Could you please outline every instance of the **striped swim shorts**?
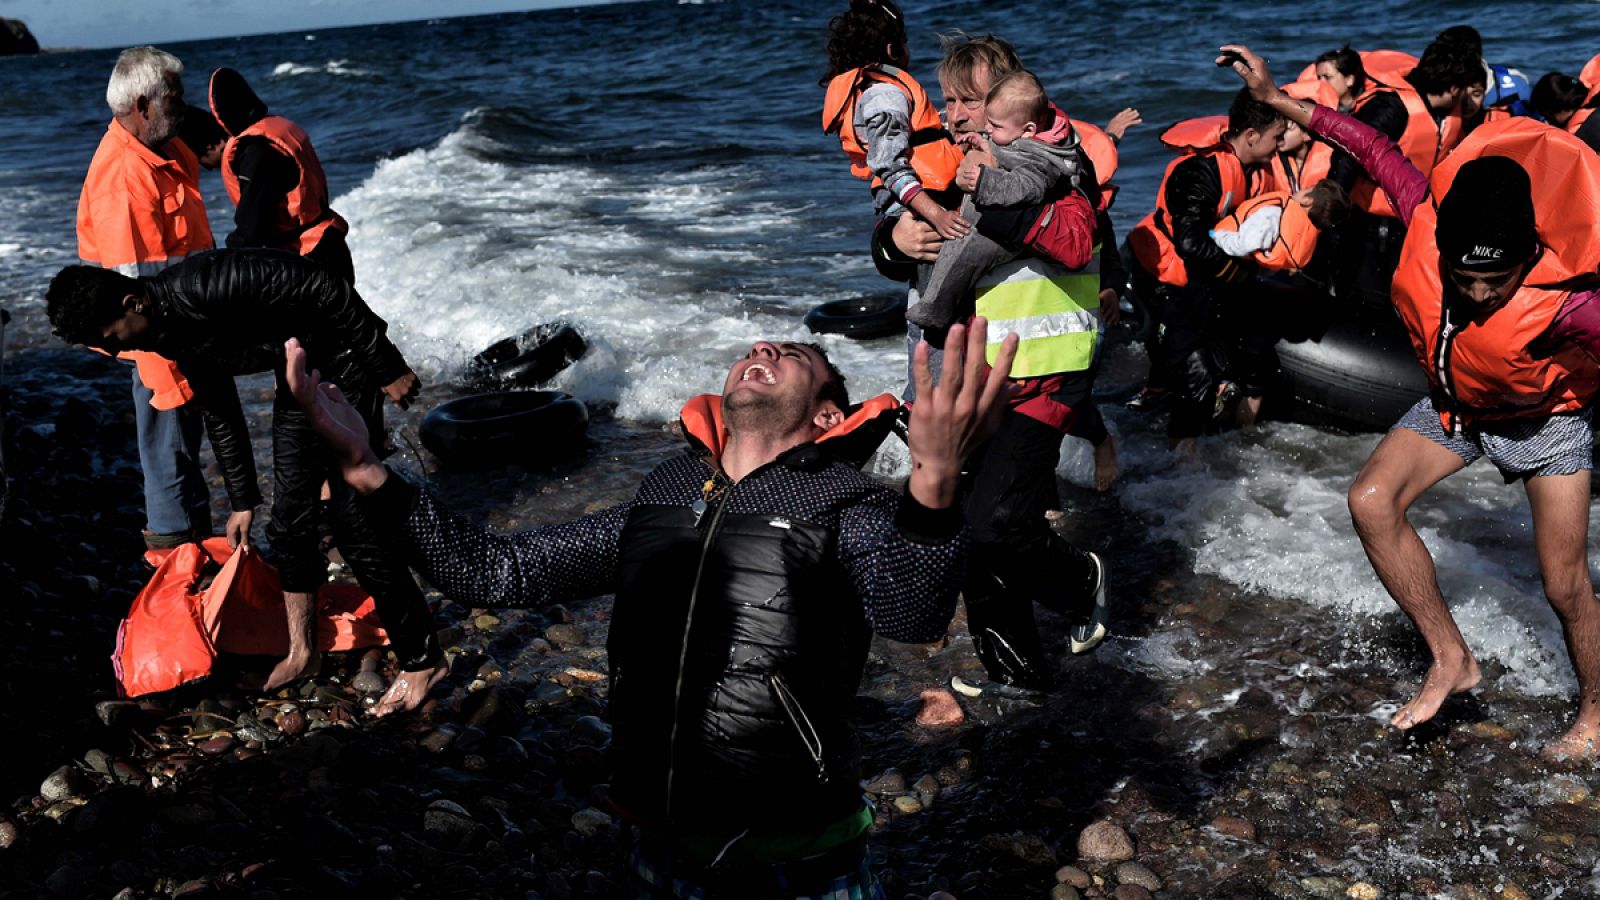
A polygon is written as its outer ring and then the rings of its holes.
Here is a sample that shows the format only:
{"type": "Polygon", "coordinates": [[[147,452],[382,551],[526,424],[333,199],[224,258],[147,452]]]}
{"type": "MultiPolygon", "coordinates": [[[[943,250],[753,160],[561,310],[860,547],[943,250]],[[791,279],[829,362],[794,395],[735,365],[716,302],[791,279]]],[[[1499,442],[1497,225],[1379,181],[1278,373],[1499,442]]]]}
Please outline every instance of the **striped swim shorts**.
{"type": "Polygon", "coordinates": [[[1446,434],[1431,398],[1424,398],[1409,410],[1394,427],[1408,429],[1457,454],[1468,465],[1485,455],[1497,468],[1507,483],[1532,477],[1568,475],[1593,468],[1593,448],[1592,411],[1587,408],[1579,412],[1549,415],[1526,419],[1488,421],[1468,426],[1461,435],[1446,434]]]}

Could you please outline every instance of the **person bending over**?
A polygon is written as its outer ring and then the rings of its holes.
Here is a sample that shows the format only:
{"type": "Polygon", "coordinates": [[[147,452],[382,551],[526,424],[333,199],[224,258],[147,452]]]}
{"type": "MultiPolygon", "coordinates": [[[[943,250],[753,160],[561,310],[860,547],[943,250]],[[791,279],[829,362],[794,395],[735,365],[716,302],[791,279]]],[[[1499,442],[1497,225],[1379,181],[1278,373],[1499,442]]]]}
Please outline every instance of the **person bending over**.
{"type": "Polygon", "coordinates": [[[1355,479],[1348,498],[1355,530],[1381,582],[1420,631],[1432,658],[1421,688],[1390,720],[1402,731],[1432,719],[1449,696],[1475,688],[1481,672],[1440,591],[1434,561],[1405,512],[1437,482],[1486,456],[1505,478],[1525,483],[1545,596],[1561,622],[1579,687],[1578,714],[1571,728],[1542,751],[1549,758],[1600,758],[1600,602],[1595,598],[1586,554],[1594,439],[1590,413],[1600,376],[1600,295],[1595,274],[1600,255],[1594,224],[1600,201],[1600,164],[1577,139],[1523,118],[1483,125],[1430,179],[1409,162],[1394,141],[1353,118],[1288,96],[1276,88],[1263,60],[1243,47],[1227,46],[1242,58],[1232,66],[1256,98],[1347,151],[1383,189],[1409,231],[1390,293],[1432,388],[1385,436],[1355,479]]]}
{"type": "MultiPolygon", "coordinates": [[[[52,280],[47,293],[47,312],[57,334],[67,341],[113,352],[128,350],[153,351],[176,363],[190,380],[223,475],[232,511],[225,528],[230,545],[248,544],[255,509],[261,502],[250,439],[233,378],[272,370],[278,377],[273,409],[273,513],[267,533],[282,580],[290,642],[289,654],[268,674],[268,691],[315,672],[320,661],[314,645],[314,592],[326,579],[326,564],[319,549],[318,490],[332,476],[330,459],[284,381],[283,340],[298,338],[317,366],[342,382],[374,437],[381,440],[383,398],[404,409],[418,393],[420,383],[386,333],[387,327],[345,280],[302,257],[277,250],[210,250],[152,276],[135,278],[92,267],[67,266],[52,280]]],[[[370,593],[404,672],[431,670],[442,658],[434,638],[429,611],[401,556],[376,541],[373,525],[334,476],[333,535],[362,587],[370,593]]],[[[392,689],[373,710],[377,715],[412,708],[422,701],[392,689]]]]}
{"type": "MultiPolygon", "coordinates": [[[[943,381],[932,384],[926,344],[917,353],[919,397],[909,420],[911,474],[903,495],[866,477],[835,448],[874,423],[872,402],[852,414],[843,378],[816,345],[760,341],[730,367],[720,395],[692,400],[682,419],[692,447],[649,472],[631,501],[564,523],[503,535],[469,523],[379,464],[362,416],[335,387],[306,371],[304,351],[290,344],[289,382],[351,485],[406,558],[449,598],[468,606],[532,607],[614,593],[609,635],[612,803],[636,829],[630,897],[878,897],[863,845],[874,817],[860,790],[860,758],[849,715],[873,633],[907,643],[943,638],[954,611],[968,540],[955,499],[962,462],[1002,413],[1016,337],[1007,338],[992,370],[985,370],[986,322],[950,332],[943,381]],[[747,802],[774,789],[787,799],[781,806],[747,802]]],[[[443,666],[406,683],[421,694],[444,674],[443,666]]]]}

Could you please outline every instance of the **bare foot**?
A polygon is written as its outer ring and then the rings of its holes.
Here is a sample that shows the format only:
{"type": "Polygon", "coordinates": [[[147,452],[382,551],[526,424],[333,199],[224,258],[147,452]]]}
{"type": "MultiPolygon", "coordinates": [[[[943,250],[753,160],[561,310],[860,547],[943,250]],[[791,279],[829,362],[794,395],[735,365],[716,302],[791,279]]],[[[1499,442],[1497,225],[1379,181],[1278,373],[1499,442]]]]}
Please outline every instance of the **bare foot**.
{"type": "Polygon", "coordinates": [[[1390,723],[1400,730],[1407,730],[1431,719],[1448,696],[1470,690],[1478,684],[1481,678],[1475,659],[1466,654],[1458,664],[1448,665],[1436,660],[1430,668],[1421,688],[1415,697],[1394,714],[1390,723]]]}
{"type": "Polygon", "coordinates": [[[1253,427],[1258,422],[1263,397],[1246,395],[1239,403],[1235,411],[1235,419],[1238,426],[1245,428],[1253,427]]]}
{"type": "Polygon", "coordinates": [[[1117,457],[1115,439],[1108,433],[1105,440],[1094,448],[1095,475],[1094,480],[1096,490],[1102,492],[1109,490],[1115,482],[1120,472],[1117,457]]]}
{"type": "Polygon", "coordinates": [[[430,690],[446,676],[448,669],[442,661],[433,668],[411,672],[401,672],[369,713],[375,717],[382,717],[394,713],[414,710],[424,702],[430,690]]]}
{"type": "Polygon", "coordinates": [[[1600,723],[1593,722],[1585,723],[1580,722],[1564,735],[1548,744],[1541,750],[1541,757],[1550,762],[1591,762],[1600,758],[1600,723]]]}
{"type": "Polygon", "coordinates": [[[269,674],[263,687],[264,691],[270,692],[306,677],[315,675],[320,668],[321,652],[308,650],[298,653],[293,651],[276,665],[269,674]]]}
{"type": "Polygon", "coordinates": [[[1184,438],[1175,442],[1172,446],[1172,452],[1177,462],[1181,464],[1195,464],[1198,460],[1198,443],[1196,438],[1184,438]]]}

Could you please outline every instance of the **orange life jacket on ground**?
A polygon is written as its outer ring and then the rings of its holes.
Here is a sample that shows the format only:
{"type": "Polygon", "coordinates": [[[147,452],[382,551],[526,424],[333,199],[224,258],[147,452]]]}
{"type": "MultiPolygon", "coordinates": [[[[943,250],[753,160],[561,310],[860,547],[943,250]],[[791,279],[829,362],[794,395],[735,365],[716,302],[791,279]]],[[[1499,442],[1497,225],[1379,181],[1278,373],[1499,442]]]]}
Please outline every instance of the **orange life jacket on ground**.
{"type": "MultiPolygon", "coordinates": [[[[114,269],[129,276],[152,275],[192,254],[211,249],[215,246],[198,184],[199,163],[192,150],[180,140],[171,140],[162,148],[166,156],[147,147],[117,122],[112,121],[97,149],[83,182],[76,220],[79,259],[85,264],[114,269]]],[[[192,389],[175,364],[153,353],[132,350],[118,356],[136,362],[141,380],[154,394],[150,403],[159,410],[180,407],[193,397],[192,389]]]]}
{"type": "Polygon", "coordinates": [[[856,104],[862,92],[877,83],[893,84],[906,93],[911,101],[910,162],[923,187],[930,190],[942,190],[952,185],[963,154],[950,139],[928,94],[910,74],[892,66],[874,65],[849,70],[834,77],[827,86],[821,118],[824,133],[838,133],[842,149],[850,159],[852,174],[871,183],[874,188],[882,185],[866,164],[867,147],[857,134],[854,120],[856,104]]]}
{"type": "Polygon", "coordinates": [[[1208,116],[1182,121],[1172,126],[1159,136],[1162,143],[1183,153],[1167,166],[1157,193],[1156,208],[1129,231],[1128,244],[1144,269],[1164,284],[1183,287],[1189,283],[1187,270],[1171,238],[1170,214],[1167,209],[1165,190],[1168,179],[1177,166],[1193,156],[1213,157],[1217,163],[1222,190],[1215,218],[1219,221],[1245,200],[1273,188],[1270,171],[1262,167],[1248,173],[1224,138],[1228,124],[1226,116],[1208,116]]]}
{"type": "Polygon", "coordinates": [[[232,202],[237,205],[242,194],[234,164],[239,140],[248,137],[261,137],[294,162],[300,173],[299,181],[286,195],[284,207],[279,210],[276,234],[282,242],[277,248],[305,255],[312,251],[330,228],[347,235],[348,226],[344,219],[329,208],[325,172],[308,136],[295,122],[279,116],[265,116],[228,141],[223,152],[221,169],[223,184],[232,202]]]}
{"type": "MultiPolygon", "coordinates": [[[[183,545],[160,555],[157,571],[135,599],[119,628],[112,660],[119,689],[124,696],[133,697],[169,690],[210,674],[218,653],[283,657],[289,646],[282,590],[276,570],[256,552],[234,552],[223,537],[183,545]],[[206,575],[215,573],[209,585],[200,586],[206,575]]],[[[377,618],[375,601],[356,585],[330,583],[318,589],[315,644],[319,650],[340,651],[385,644],[388,639],[377,618]]]]}
{"type": "Polygon", "coordinates": [[[1415,210],[1390,293],[1440,404],[1441,422],[1454,433],[1475,419],[1505,419],[1573,411],[1588,405],[1597,390],[1596,363],[1576,347],[1555,347],[1553,353],[1531,351],[1528,346],[1545,333],[1572,289],[1560,285],[1575,275],[1595,273],[1600,266],[1600,158],[1575,137],[1527,118],[1517,117],[1480,126],[1430,177],[1430,199],[1415,210]],[[1446,194],[1461,164],[1482,156],[1506,156],[1521,164],[1530,176],[1539,237],[1544,249],[1510,301],[1480,322],[1446,322],[1438,249],[1436,243],[1437,199],[1446,194]]]}
{"type": "Polygon", "coordinates": [[[1245,219],[1264,206],[1277,206],[1283,209],[1277,240],[1269,250],[1253,252],[1250,256],[1265,269],[1293,272],[1303,270],[1315,252],[1319,231],[1310,221],[1308,211],[1297,202],[1293,201],[1291,192],[1279,190],[1266,193],[1248,199],[1216,224],[1214,230],[1236,232],[1245,219]]]}

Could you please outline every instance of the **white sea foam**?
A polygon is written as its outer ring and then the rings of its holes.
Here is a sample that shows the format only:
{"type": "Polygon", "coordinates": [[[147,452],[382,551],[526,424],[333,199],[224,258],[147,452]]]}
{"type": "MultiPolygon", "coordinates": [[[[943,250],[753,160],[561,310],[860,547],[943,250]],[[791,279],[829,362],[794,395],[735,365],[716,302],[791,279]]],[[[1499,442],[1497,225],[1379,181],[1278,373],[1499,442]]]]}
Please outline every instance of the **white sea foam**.
{"type": "MultiPolygon", "coordinates": [[[[312,74],[327,74],[341,76],[364,76],[372,74],[370,70],[351,66],[346,58],[327,61],[319,65],[298,63],[290,61],[281,62],[275,66],[270,75],[271,78],[276,78],[312,74]]],[[[307,36],[308,41],[314,36],[307,36]]]]}

